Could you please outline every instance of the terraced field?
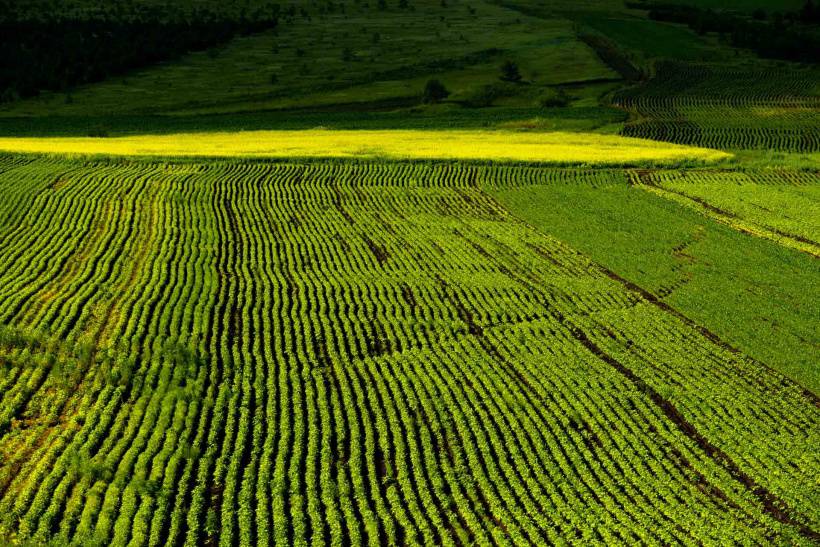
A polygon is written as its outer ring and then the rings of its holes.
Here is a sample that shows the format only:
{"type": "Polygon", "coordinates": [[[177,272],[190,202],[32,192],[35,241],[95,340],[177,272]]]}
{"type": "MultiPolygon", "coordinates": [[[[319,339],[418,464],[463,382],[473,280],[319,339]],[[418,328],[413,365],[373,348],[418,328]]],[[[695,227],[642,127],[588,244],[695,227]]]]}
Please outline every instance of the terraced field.
{"type": "Polygon", "coordinates": [[[818,129],[818,113],[820,109],[820,82],[816,69],[789,69],[696,64],[666,61],[657,63],[655,76],[648,83],[617,93],[614,103],[632,113],[634,119],[623,128],[621,135],[721,149],[756,149],[814,153],[820,151],[820,133],[818,129]]]}
{"type": "MultiPolygon", "coordinates": [[[[351,543],[536,544],[597,541],[609,544],[722,542],[812,544],[820,540],[817,473],[820,412],[817,397],[683,317],[653,295],[624,280],[572,248],[516,219],[480,188],[533,181],[545,170],[451,165],[77,160],[0,156],[0,330],[0,456],[0,521],[5,538],[90,544],[173,544],[351,543]]],[[[596,172],[554,171],[577,184],[598,184],[596,172]]]]}

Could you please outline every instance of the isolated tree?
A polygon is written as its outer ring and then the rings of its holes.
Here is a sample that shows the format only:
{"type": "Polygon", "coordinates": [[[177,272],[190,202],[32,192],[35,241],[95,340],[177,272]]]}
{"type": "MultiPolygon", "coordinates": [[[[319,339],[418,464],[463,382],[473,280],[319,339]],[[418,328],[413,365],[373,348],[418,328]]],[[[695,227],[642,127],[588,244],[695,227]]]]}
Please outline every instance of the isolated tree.
{"type": "Polygon", "coordinates": [[[705,16],[701,14],[695,22],[694,21],[693,29],[697,34],[702,36],[706,34],[708,29],[708,22],[705,16]]]}
{"type": "Polygon", "coordinates": [[[570,103],[571,99],[563,89],[548,88],[540,95],[537,101],[538,106],[545,108],[552,108],[565,107],[570,103]]]}
{"type": "Polygon", "coordinates": [[[440,81],[436,79],[431,79],[426,83],[422,99],[425,104],[439,103],[448,97],[450,93],[440,81]]]}
{"type": "Polygon", "coordinates": [[[522,77],[520,73],[519,69],[516,63],[510,60],[506,60],[501,67],[501,79],[505,81],[513,82],[517,82],[521,81],[522,77]]]}
{"type": "Polygon", "coordinates": [[[814,4],[813,0],[807,0],[801,10],[799,14],[800,19],[805,23],[812,23],[820,21],[820,9],[814,4]]]}

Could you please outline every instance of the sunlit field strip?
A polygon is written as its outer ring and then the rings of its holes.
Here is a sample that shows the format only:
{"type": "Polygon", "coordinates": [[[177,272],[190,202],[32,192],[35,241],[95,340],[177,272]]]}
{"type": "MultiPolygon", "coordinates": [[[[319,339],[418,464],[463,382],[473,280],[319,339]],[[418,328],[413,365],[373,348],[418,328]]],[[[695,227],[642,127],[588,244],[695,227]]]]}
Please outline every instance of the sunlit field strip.
{"type": "Polygon", "coordinates": [[[107,138],[74,137],[64,138],[0,138],[0,151],[72,155],[155,156],[305,158],[346,158],[432,160],[466,160],[539,163],[628,165],[657,163],[714,162],[727,159],[731,156],[720,151],[654,142],[617,136],[573,133],[530,133],[487,131],[361,130],[355,131],[305,130],[195,133],[107,138]]]}
{"type": "Polygon", "coordinates": [[[631,183],[644,189],[693,209],[745,233],[767,238],[785,246],[820,257],[820,196],[818,173],[810,170],[796,171],[767,169],[756,171],[699,170],[695,171],[661,170],[653,171],[637,170],[629,172],[631,183]]]}

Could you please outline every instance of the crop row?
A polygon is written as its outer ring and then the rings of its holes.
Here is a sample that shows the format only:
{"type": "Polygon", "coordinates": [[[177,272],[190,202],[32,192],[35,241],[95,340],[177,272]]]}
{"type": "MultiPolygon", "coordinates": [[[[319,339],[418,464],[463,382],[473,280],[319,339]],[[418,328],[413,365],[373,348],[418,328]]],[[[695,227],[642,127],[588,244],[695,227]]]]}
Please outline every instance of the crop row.
{"type": "Polygon", "coordinates": [[[756,71],[744,69],[730,69],[663,61],[657,66],[655,76],[645,84],[618,93],[613,101],[615,105],[632,113],[634,119],[625,125],[622,134],[633,137],[725,149],[771,149],[800,152],[814,152],[820,149],[820,140],[816,120],[820,99],[815,91],[816,73],[806,69],[756,71]]]}
{"type": "Polygon", "coordinates": [[[775,98],[782,98],[798,102],[817,101],[815,90],[817,73],[815,68],[800,69],[762,68],[750,68],[739,65],[735,68],[725,66],[671,61],[663,61],[656,64],[653,78],[641,86],[619,92],[615,100],[628,101],[639,96],[661,100],[665,97],[672,100],[679,95],[679,100],[714,101],[736,106],[741,106],[751,101],[764,103],[775,98]]]}
{"type": "Polygon", "coordinates": [[[610,544],[787,541],[811,543],[820,522],[815,502],[819,409],[800,387],[726,347],[609,276],[582,255],[514,220],[476,184],[601,183],[600,175],[569,170],[410,164],[170,163],[39,160],[4,170],[14,159],[0,157],[0,186],[15,197],[15,214],[0,230],[0,511],[0,532],[24,540],[111,544],[263,544],[276,543],[537,544],[594,541],[610,544]]]}
{"type": "Polygon", "coordinates": [[[629,174],[634,183],[641,185],[747,233],[752,233],[816,256],[820,255],[820,227],[814,219],[820,218],[820,208],[817,201],[818,176],[816,172],[781,169],[777,170],[733,171],[716,170],[683,172],[666,170],[634,172],[629,174]]]}
{"type": "Polygon", "coordinates": [[[820,133],[814,130],[788,129],[777,129],[754,127],[735,128],[717,127],[705,127],[689,121],[669,120],[671,121],[650,121],[627,124],[622,131],[622,135],[630,137],[669,142],[680,144],[730,150],[745,149],[794,151],[799,152],[815,152],[820,150],[820,133]]]}

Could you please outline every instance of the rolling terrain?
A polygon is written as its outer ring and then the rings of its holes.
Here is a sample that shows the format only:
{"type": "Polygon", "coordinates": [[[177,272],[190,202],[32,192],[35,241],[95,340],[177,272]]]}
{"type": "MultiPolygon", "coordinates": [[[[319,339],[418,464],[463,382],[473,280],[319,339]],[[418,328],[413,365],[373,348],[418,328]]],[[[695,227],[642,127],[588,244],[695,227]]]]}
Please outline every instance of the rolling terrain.
{"type": "Polygon", "coordinates": [[[348,537],[354,542],[543,542],[565,537],[608,542],[715,540],[816,540],[812,480],[818,420],[817,397],[740,353],[579,252],[515,219],[476,186],[500,181],[529,182],[529,170],[414,166],[27,161],[6,159],[1,181],[19,221],[6,226],[3,248],[3,338],[3,522],[26,537],[100,543],[204,541],[218,531],[220,542],[259,542],[348,537]]]}
{"type": "MultiPolygon", "coordinates": [[[[730,36],[651,17],[653,5],[615,1],[457,0],[178,2],[166,11],[155,0],[136,0],[117,8],[99,0],[71,0],[56,8],[52,2],[10,3],[3,24],[180,25],[229,24],[211,46],[170,47],[165,57],[109,74],[0,101],[0,542],[25,545],[816,545],[820,540],[820,278],[820,75],[815,64],[767,57],[730,36]]],[[[817,32],[799,2],[679,0],[678,4],[716,11],[739,25],[784,25],[784,40],[817,32]]]]}

